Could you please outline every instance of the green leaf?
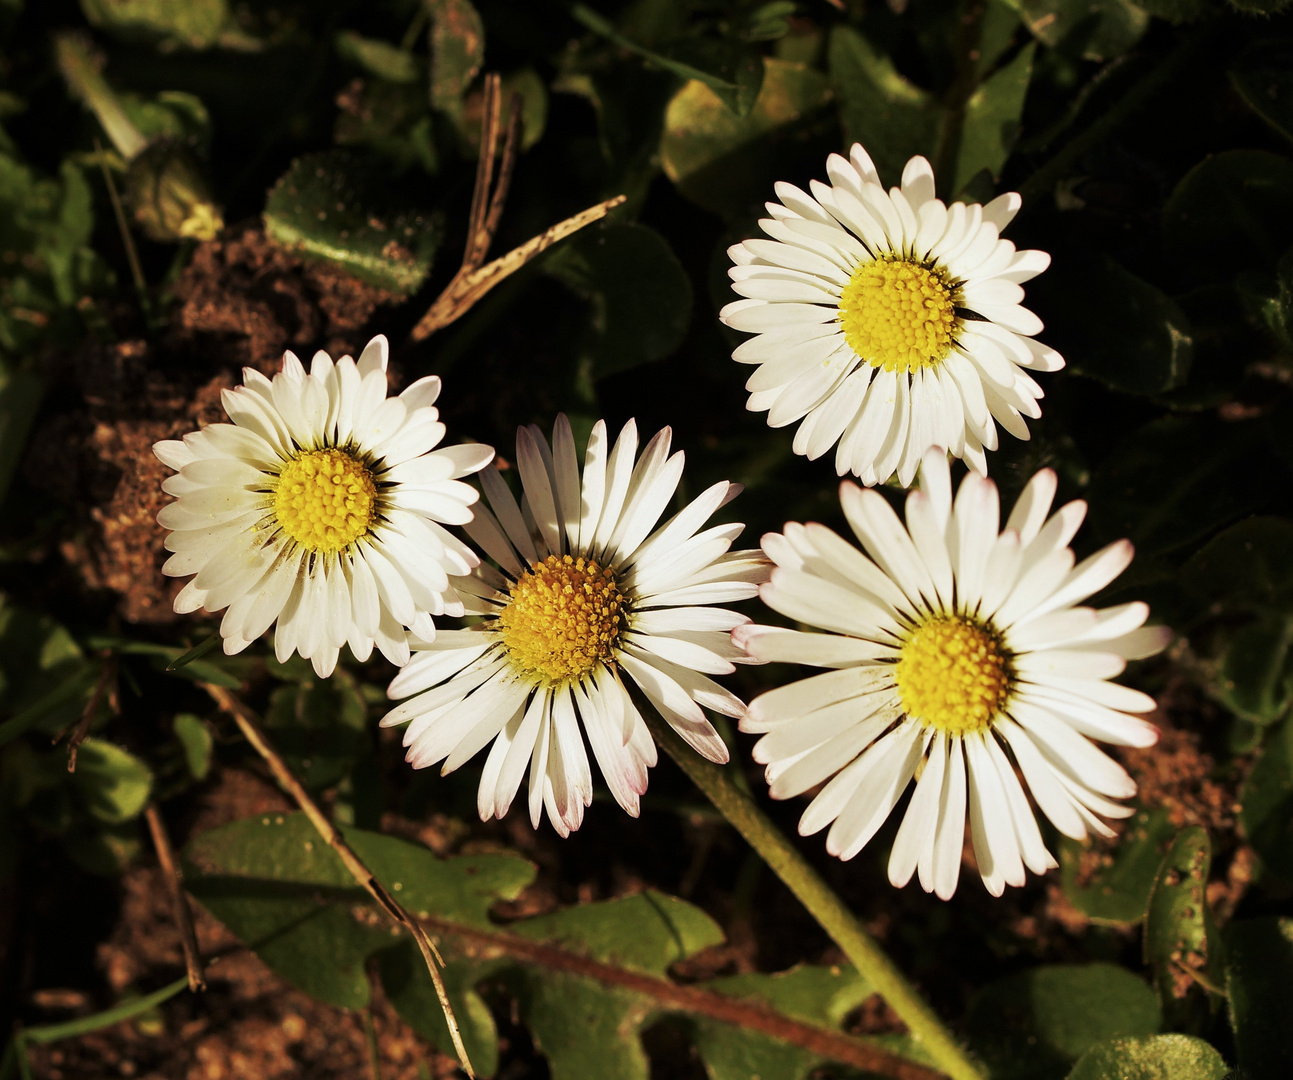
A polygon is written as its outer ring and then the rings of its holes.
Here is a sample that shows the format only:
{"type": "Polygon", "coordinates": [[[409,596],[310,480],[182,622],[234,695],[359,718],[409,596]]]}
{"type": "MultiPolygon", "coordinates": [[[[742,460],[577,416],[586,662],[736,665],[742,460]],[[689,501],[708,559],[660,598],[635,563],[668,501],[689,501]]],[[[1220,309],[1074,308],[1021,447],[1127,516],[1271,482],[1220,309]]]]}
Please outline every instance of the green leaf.
{"type": "Polygon", "coordinates": [[[20,370],[11,370],[0,361],[0,504],[5,500],[44,391],[44,383],[36,375],[20,370]]]}
{"type": "Polygon", "coordinates": [[[1041,1080],[1046,1077],[1063,1078],[1068,1067],[1098,1042],[1120,1036],[1151,1035],[1162,1025],[1159,1004],[1151,987],[1125,969],[1105,962],[1082,965],[1049,965],[1036,967],[987,985],[971,1002],[967,1019],[972,1046],[990,1069],[993,1080],[1041,1080]]]}
{"type": "Polygon", "coordinates": [[[745,117],[736,117],[713,91],[698,80],[687,83],[670,100],[665,113],[665,125],[660,144],[660,157],[665,173],[688,199],[721,214],[738,214],[770,196],[773,182],[782,176],[786,146],[800,126],[830,99],[825,77],[807,66],[764,58],[764,80],[756,103],[745,117]]]}
{"type": "Polygon", "coordinates": [[[181,746],[186,766],[191,777],[199,781],[205,778],[210,769],[214,739],[211,732],[198,716],[190,713],[180,713],[175,716],[173,723],[175,734],[181,746]]]}
{"type": "Polygon", "coordinates": [[[1261,506],[1270,497],[1265,476],[1250,465],[1259,453],[1259,429],[1252,424],[1222,423],[1208,416],[1164,417],[1138,430],[1116,447],[1092,477],[1089,496],[1092,520],[1100,537],[1110,541],[1125,536],[1135,544],[1138,559],[1179,549],[1261,506]]]}
{"type": "MultiPolygon", "coordinates": [[[[916,154],[933,155],[940,117],[937,101],[930,93],[913,85],[897,72],[888,56],[878,51],[866,38],[848,26],[836,26],[831,32],[828,51],[829,76],[840,100],[846,142],[858,141],[864,145],[884,182],[896,184],[908,159],[916,154]]],[[[987,118],[970,139],[978,150],[992,122],[987,118]]],[[[975,148],[966,152],[973,158],[975,148]]],[[[988,112],[986,102],[980,107],[988,112]]]]}
{"type": "Polygon", "coordinates": [[[1239,820],[1244,834],[1260,858],[1265,869],[1289,881],[1293,881],[1293,720],[1286,720],[1267,741],[1239,793],[1239,820]]]}
{"type": "Polygon", "coordinates": [[[432,19],[430,34],[431,60],[430,100],[433,108],[455,115],[461,112],[464,95],[480,70],[484,56],[485,40],[483,22],[475,7],[467,0],[423,0],[428,4],[432,19]]]}
{"type": "Polygon", "coordinates": [[[1220,533],[1194,555],[1180,570],[1180,586],[1216,613],[1288,611],[1293,605],[1293,523],[1281,518],[1257,516],[1241,521],[1220,533]]]}
{"type": "Polygon", "coordinates": [[[153,778],[151,771],[145,763],[129,752],[111,743],[88,737],[79,747],[73,782],[91,815],[98,820],[110,824],[117,824],[131,820],[143,812],[151,794],[153,778]]]}
{"type": "Polygon", "coordinates": [[[92,25],[109,31],[127,40],[164,40],[197,49],[209,47],[217,43],[231,18],[227,0],[81,0],[81,7],[87,19],[92,25]]]}
{"type": "Polygon", "coordinates": [[[588,347],[594,379],[620,372],[669,355],[684,339],[691,318],[692,294],[687,274],[662,235],[644,225],[618,223],[587,230],[558,249],[546,262],[544,269],[593,304],[588,347]]]}
{"type": "Polygon", "coordinates": [[[439,238],[439,228],[429,215],[393,204],[384,194],[381,178],[344,150],[299,157],[269,193],[264,213],[266,232],[273,241],[311,258],[331,262],[364,281],[405,297],[417,290],[426,279],[439,238]]]}
{"type": "Polygon", "coordinates": [[[434,136],[434,126],[424,87],[419,84],[397,83],[381,79],[370,79],[357,88],[349,88],[339,96],[339,109],[334,129],[334,141],[341,146],[364,146],[373,148],[389,161],[392,173],[399,174],[416,164],[429,174],[437,173],[439,158],[434,136]]]}
{"type": "Polygon", "coordinates": [[[1145,917],[1150,894],[1166,847],[1175,832],[1165,809],[1139,810],[1123,830],[1116,847],[1107,857],[1094,851],[1092,841],[1081,842],[1066,838],[1060,843],[1060,861],[1064,894],[1076,908],[1100,925],[1133,926],[1145,917]],[[1095,861],[1095,869],[1083,874],[1084,862],[1095,861]]]}
{"type": "Polygon", "coordinates": [[[274,691],[263,721],[276,746],[294,773],[308,789],[317,790],[331,786],[346,776],[368,744],[366,724],[367,710],[352,677],[343,670],[326,679],[309,678],[299,685],[283,686],[274,691]]]}
{"type": "MultiPolygon", "coordinates": [[[[847,1016],[875,993],[867,981],[852,967],[828,967],[804,965],[776,974],[752,973],[715,979],[699,984],[703,989],[731,997],[754,1000],[782,1014],[831,1031],[839,1031],[847,1016]]],[[[689,1037],[700,1052],[711,1080],[745,1080],[756,1075],[763,1080],[805,1080],[816,1068],[827,1063],[828,1059],[770,1036],[694,1015],[687,1023],[689,1037]]],[[[918,1061],[922,1059],[917,1046],[904,1036],[900,1046],[886,1037],[863,1040],[918,1061]]]]}
{"type": "Polygon", "coordinates": [[[1261,150],[1228,150],[1206,158],[1187,173],[1174,190],[1163,210],[1164,239],[1168,255],[1189,278],[1199,283],[1227,281],[1246,268],[1274,274],[1280,258],[1293,242],[1293,161],[1261,150]]]}
{"type": "Polygon", "coordinates": [[[1244,102],[1268,124],[1287,139],[1293,140],[1293,46],[1283,41],[1260,42],[1241,56],[1229,73],[1230,81],[1244,102]]]}
{"type": "Polygon", "coordinates": [[[1214,684],[1215,696],[1239,717],[1256,724],[1267,725],[1280,720],[1288,711],[1293,692],[1293,657],[1289,654],[1293,641],[1293,620],[1286,616],[1270,615],[1246,625],[1232,634],[1222,656],[1218,676],[1214,684]]]}
{"type": "Polygon", "coordinates": [[[981,84],[967,101],[956,161],[953,191],[961,191],[977,173],[985,170],[995,178],[999,177],[1018,135],[1025,99],[1032,74],[1035,43],[1029,43],[1016,57],[981,84]]]}
{"type": "Polygon", "coordinates": [[[1068,1075],[1068,1080],[1223,1080],[1228,1071],[1224,1059],[1211,1045],[1201,1039],[1186,1035],[1170,1034],[1116,1039],[1097,1046],[1088,1051],[1068,1075]]]}
{"type": "Polygon", "coordinates": [[[659,67],[685,80],[696,80],[712,91],[726,107],[737,116],[747,116],[757,100],[764,76],[764,70],[760,54],[736,41],[710,38],[684,38],[659,51],[648,49],[618,32],[612,23],[582,4],[576,4],[570,11],[575,20],[619,47],[635,53],[659,67]]]}
{"type": "Polygon", "coordinates": [[[394,83],[411,84],[420,81],[423,77],[421,66],[413,54],[383,40],[364,37],[350,30],[343,30],[336,35],[335,42],[339,55],[374,76],[394,83]]]}
{"type": "Polygon", "coordinates": [[[1293,1040],[1288,1039],[1289,995],[1293,982],[1293,919],[1269,917],[1234,921],[1226,929],[1226,984],[1239,1066],[1246,1080],[1284,1080],[1293,1075],[1293,1040]]]}
{"type": "Polygon", "coordinates": [[[1215,989],[1221,982],[1220,943],[1210,918],[1205,893],[1211,858],[1211,848],[1207,832],[1202,826],[1190,826],[1179,833],[1164,859],[1151,892],[1146,919],[1143,943],[1145,963],[1153,970],[1155,986],[1166,1016],[1175,1027],[1185,1019],[1189,998],[1196,982],[1215,989]]]}
{"type": "Polygon", "coordinates": [[[1158,288],[1135,275],[1105,255],[1074,244],[1056,253],[1056,262],[1064,267],[1067,277],[1041,280],[1031,287],[1030,298],[1046,316],[1048,339],[1070,359],[1070,369],[1096,379],[1115,390],[1140,395],[1160,394],[1186,383],[1193,358],[1193,332],[1189,321],[1178,305],[1158,288]],[[1082,281],[1082,289],[1073,289],[1072,281],[1082,281]]]}
{"type": "Polygon", "coordinates": [[[1019,7],[1024,23],[1038,40],[1049,46],[1057,47],[1065,54],[1091,60],[1109,59],[1125,53],[1137,43],[1147,30],[1150,20],[1149,15],[1140,7],[1124,0],[1020,0],[1019,7]]]}
{"type": "MultiPolygon", "coordinates": [[[[378,969],[384,993],[396,1011],[420,1036],[445,1053],[453,1053],[452,1040],[433,983],[415,942],[406,940],[378,954],[378,969]]],[[[447,964],[441,974],[469,1058],[478,1076],[492,1076],[498,1069],[498,1035],[491,1011],[473,985],[482,977],[479,963],[451,959],[456,949],[448,938],[438,944],[447,964]]]]}
{"type": "Polygon", "coordinates": [[[1208,0],[1137,0],[1137,6],[1151,15],[1175,24],[1189,23],[1198,20],[1209,10],[1208,0]]]}
{"type": "MultiPolygon", "coordinates": [[[[355,911],[369,906],[368,897],[302,814],[266,816],[235,822],[195,837],[185,849],[186,882],[193,895],[280,975],[323,1002],[356,1009],[368,1004],[370,992],[364,968],[369,955],[392,944],[392,929],[385,917],[357,919],[355,911]]],[[[511,856],[461,856],[443,861],[422,846],[375,833],[346,828],[345,839],[384,886],[411,911],[419,916],[434,915],[470,925],[489,925],[487,911],[497,898],[514,898],[533,879],[533,866],[511,856]]]]}

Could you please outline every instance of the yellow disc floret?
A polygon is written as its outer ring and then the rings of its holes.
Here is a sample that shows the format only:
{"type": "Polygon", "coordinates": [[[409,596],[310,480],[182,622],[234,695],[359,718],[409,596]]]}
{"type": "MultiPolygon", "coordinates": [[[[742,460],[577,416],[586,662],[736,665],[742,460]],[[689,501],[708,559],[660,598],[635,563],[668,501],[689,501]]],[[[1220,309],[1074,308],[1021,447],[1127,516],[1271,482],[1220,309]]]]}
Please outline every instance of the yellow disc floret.
{"type": "Polygon", "coordinates": [[[840,318],[845,337],[854,352],[873,366],[903,373],[942,363],[950,351],[957,325],[955,289],[942,267],[929,267],[895,256],[886,256],[859,264],[840,296],[840,318]]]}
{"type": "Polygon", "coordinates": [[[285,532],[304,547],[315,552],[337,552],[368,533],[376,514],[376,487],[370,470],[352,455],[340,449],[322,449],[302,453],[286,464],[280,473],[274,495],[274,508],[278,523],[285,532]]]}
{"type": "Polygon", "coordinates": [[[537,676],[550,685],[577,679],[592,670],[598,662],[611,664],[623,624],[623,599],[611,571],[584,557],[551,555],[531,567],[511,589],[511,601],[498,617],[503,640],[514,664],[525,674],[537,676]]]}
{"type": "Polygon", "coordinates": [[[956,736],[988,729],[1010,696],[1014,680],[1012,657],[993,629],[957,615],[934,616],[917,626],[903,643],[894,673],[905,713],[928,726],[956,736]]]}

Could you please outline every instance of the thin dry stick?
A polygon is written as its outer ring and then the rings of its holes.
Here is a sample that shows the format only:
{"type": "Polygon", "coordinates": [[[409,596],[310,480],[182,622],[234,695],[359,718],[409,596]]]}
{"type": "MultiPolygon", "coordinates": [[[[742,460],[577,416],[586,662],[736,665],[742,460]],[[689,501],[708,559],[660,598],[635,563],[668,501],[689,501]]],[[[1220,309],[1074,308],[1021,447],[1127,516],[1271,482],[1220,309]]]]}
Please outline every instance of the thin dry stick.
{"type": "Polygon", "coordinates": [[[130,269],[134,286],[143,304],[147,305],[147,284],[143,274],[137,251],[120,197],[105,158],[100,142],[96,135],[94,142],[96,152],[115,217],[122,239],[130,269]]]}
{"type": "Polygon", "coordinates": [[[443,960],[421,926],[386,890],[342,838],[331,822],[297,779],[264,734],[251,710],[226,688],[203,682],[203,687],[221,709],[233,717],[245,737],[267,763],[281,787],[296,801],[320,835],[339,856],[356,881],[367,891],[391,919],[410,933],[418,946],[433,982],[459,1061],[470,1078],[475,1078],[439,968],[443,966],[443,960]]]}
{"type": "MultiPolygon", "coordinates": [[[[91,695],[86,704],[68,741],[68,773],[75,773],[79,748],[87,737],[96,713],[106,693],[111,703],[115,703],[115,692],[109,690],[115,671],[115,658],[110,654],[105,654],[99,676],[91,695]]],[[[59,742],[61,735],[53,741],[59,742]]]]}
{"type": "Polygon", "coordinates": [[[411,339],[418,342],[457,320],[495,286],[558,241],[601,218],[626,200],[623,195],[609,199],[556,225],[487,265],[482,265],[499,224],[514,167],[521,128],[519,98],[514,95],[510,105],[508,125],[496,179],[494,173],[501,108],[501,85],[498,74],[489,74],[485,82],[480,150],[463,261],[457,273],[412,331],[411,339]]]}
{"type": "Polygon", "coordinates": [[[145,815],[171,902],[174,917],[180,932],[190,991],[196,992],[206,990],[206,983],[191,912],[181,886],[182,876],[175,860],[172,846],[166,828],[156,804],[151,801],[146,808],[145,815]]]}

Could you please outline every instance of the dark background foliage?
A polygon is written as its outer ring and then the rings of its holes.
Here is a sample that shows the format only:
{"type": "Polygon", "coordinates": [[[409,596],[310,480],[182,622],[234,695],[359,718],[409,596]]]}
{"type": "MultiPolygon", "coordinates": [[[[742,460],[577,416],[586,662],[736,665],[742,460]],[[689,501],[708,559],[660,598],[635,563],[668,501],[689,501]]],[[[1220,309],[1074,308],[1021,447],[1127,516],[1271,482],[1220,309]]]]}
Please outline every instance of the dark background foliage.
{"type": "MultiPolygon", "coordinates": [[[[562,843],[521,818],[483,827],[474,817],[475,766],[447,778],[410,774],[395,736],[375,730],[389,669],[355,663],[323,685],[300,662],[278,665],[260,648],[165,669],[214,627],[172,614],[155,518],[165,472],[148,447],[220,417],[218,394],[246,364],[271,372],[285,348],[355,352],[375,332],[390,336],[397,380],[439,373],[450,438],[490,441],[508,458],[514,427],[569,413],[580,435],[599,417],[650,432],[668,423],[689,461],[681,498],[722,477],[741,481],[746,543],[792,519],[839,523],[835,476],[743,408],[745,375],[715,314],[728,299],[726,246],[753,233],[774,181],[823,177],[825,156],[861,139],[890,183],[912,153],[932,159],[943,197],[983,201],[1001,189],[1025,195],[1008,238],[1054,256],[1027,296],[1069,367],[1042,379],[1044,417],[988,459],[1007,502],[1040,466],[1058,470],[1061,496],[1091,503],[1078,554],[1128,535],[1138,559],[1103,601],[1145,599],[1178,636],[1166,655],[1127,674],[1162,702],[1160,747],[1121,755],[1141,785],[1139,812],[1108,845],[1053,841],[1062,869],[994,902],[968,869],[954,902],[888,886],[885,833],[850,865],[803,846],[996,1077],[1287,1077],[1293,912],[1293,32],[1282,0],[799,0],[637,0],[621,3],[394,0],[325,3],[209,0],[0,0],[0,1019],[32,1028],[0,1066],[49,1076],[238,1074],[449,1075],[448,1046],[408,957],[351,910],[359,902],[325,859],[268,858],[264,829],[297,829],[252,755],[196,683],[238,687],[338,822],[389,835],[364,840],[443,919],[559,941],[602,962],[761,1001],[802,1020],[919,1056],[814,924],[666,762],[634,822],[599,795],[581,832],[562,843]],[[457,269],[475,168],[484,70],[522,103],[522,148],[493,255],[608,196],[627,194],[626,206],[515,274],[454,325],[415,345],[409,331],[457,269]],[[204,946],[225,953],[206,997],[170,997],[103,1031],[96,1012],[162,987],[181,969],[141,813],[152,799],[184,842],[204,946]],[[89,722],[75,774],[52,737],[89,722]],[[91,1034],[45,1044],[35,1034],[69,1018],[91,1034]],[[484,873],[470,903],[437,887],[484,873]],[[629,931],[644,944],[634,959],[613,944],[629,931]]],[[[565,972],[449,951],[473,1056],[507,1076],[800,1076],[844,1066],[565,972]]],[[[786,674],[755,668],[733,682],[747,698],[786,674]]],[[[761,789],[745,740],[729,732],[738,774],[761,789]]],[[[793,834],[797,806],[768,807],[793,834]]]]}

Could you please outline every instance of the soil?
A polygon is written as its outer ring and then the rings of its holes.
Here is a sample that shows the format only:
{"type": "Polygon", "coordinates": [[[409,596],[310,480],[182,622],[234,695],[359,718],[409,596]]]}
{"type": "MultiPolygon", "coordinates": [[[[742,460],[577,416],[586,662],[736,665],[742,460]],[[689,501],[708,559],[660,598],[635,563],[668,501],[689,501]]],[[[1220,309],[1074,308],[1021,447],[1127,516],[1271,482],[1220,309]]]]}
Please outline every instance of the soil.
{"type": "Polygon", "coordinates": [[[172,310],[162,336],[141,335],[137,311],[101,313],[118,338],[110,341],[89,338],[75,355],[51,358],[56,383],[67,389],[33,438],[24,470],[32,484],[48,491],[75,520],[57,554],[63,567],[95,603],[108,604],[127,623],[160,625],[177,621],[171,604],[182,583],[164,578],[159,572],[165,556],[156,514],[169,500],[159,486],[171,472],[151,453],[153,444],[226,419],[220,400],[222,391],[237,384],[241,367],[252,367],[268,375],[278,369],[284,350],[313,348],[318,342],[334,356],[357,353],[369,336],[363,331],[377,309],[400,298],[330,267],[307,261],[269,242],[258,226],[243,226],[200,245],[172,289],[172,310]],[[49,461],[63,463],[51,472],[49,461]]]}

